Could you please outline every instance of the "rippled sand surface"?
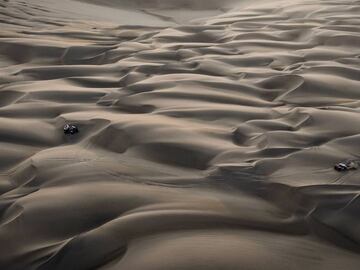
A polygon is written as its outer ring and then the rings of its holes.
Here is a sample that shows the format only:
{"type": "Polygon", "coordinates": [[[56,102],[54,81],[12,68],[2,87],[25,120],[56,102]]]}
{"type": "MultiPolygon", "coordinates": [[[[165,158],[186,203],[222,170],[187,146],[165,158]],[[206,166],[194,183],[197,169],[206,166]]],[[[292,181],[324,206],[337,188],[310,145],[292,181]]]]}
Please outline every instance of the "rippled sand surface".
{"type": "Polygon", "coordinates": [[[360,0],[265,1],[242,7],[222,9],[220,1],[214,1],[209,12],[181,0],[182,15],[171,13],[169,6],[148,6],[141,8],[144,1],[134,1],[138,6],[122,6],[108,0],[103,6],[65,0],[61,2],[0,0],[0,270],[85,270],[89,269],[124,270],[321,270],[360,270],[360,171],[338,172],[333,169],[334,164],[347,158],[360,159],[360,0]],[[62,133],[65,123],[77,124],[80,133],[72,136],[62,133]],[[187,10],[211,17],[191,22],[187,10]],[[159,16],[167,8],[166,16],[159,16]]]}

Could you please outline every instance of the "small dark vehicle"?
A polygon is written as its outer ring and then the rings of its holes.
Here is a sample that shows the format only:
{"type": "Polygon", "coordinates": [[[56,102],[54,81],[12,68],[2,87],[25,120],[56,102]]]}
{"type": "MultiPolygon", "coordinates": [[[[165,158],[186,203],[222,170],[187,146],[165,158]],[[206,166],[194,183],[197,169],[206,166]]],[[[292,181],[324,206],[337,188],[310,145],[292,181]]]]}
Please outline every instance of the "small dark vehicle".
{"type": "Polygon", "coordinates": [[[79,132],[78,128],[74,125],[70,124],[66,124],[63,129],[64,130],[64,134],[65,134],[69,135],[67,134],[73,135],[79,132]]]}

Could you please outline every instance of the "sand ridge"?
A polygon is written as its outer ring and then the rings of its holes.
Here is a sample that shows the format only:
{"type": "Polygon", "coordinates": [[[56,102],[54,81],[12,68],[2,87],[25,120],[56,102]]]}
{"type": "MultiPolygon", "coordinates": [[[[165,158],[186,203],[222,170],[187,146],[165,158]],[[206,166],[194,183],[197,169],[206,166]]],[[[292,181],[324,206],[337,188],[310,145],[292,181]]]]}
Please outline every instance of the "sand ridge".
{"type": "Polygon", "coordinates": [[[49,9],[37,1],[0,1],[0,269],[14,270],[27,269],[130,269],[134,270],[187,269],[288,269],[342,269],[357,270],[360,264],[359,171],[340,173],[333,170],[333,164],[347,158],[359,158],[360,38],[360,0],[275,2],[235,9],[196,24],[162,25],[149,18],[149,25],[117,25],[114,21],[104,24],[100,19],[92,21],[83,17],[72,18],[59,8],[49,9]],[[77,124],[80,132],[72,137],[62,133],[65,123],[77,124]]]}

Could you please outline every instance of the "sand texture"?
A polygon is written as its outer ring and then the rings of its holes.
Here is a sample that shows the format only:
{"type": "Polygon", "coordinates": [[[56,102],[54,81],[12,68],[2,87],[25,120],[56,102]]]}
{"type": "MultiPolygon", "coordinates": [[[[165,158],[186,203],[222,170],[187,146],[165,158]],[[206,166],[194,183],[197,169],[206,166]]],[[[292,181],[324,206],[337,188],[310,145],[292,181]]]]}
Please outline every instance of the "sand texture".
{"type": "Polygon", "coordinates": [[[360,0],[264,1],[246,4],[235,1],[103,1],[90,1],[0,0],[0,270],[9,270],[360,270],[360,170],[338,172],[333,169],[334,164],[345,159],[360,159],[360,0]],[[78,125],[79,134],[65,135],[62,127],[67,123],[78,125]]]}

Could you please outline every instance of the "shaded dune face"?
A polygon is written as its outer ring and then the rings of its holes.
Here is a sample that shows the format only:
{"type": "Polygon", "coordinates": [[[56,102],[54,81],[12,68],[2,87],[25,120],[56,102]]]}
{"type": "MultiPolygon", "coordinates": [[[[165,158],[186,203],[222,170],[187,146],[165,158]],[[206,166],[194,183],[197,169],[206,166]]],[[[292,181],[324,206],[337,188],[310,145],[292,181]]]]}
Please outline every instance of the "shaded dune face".
{"type": "Polygon", "coordinates": [[[339,173],[332,169],[334,163],[359,156],[360,40],[360,2],[344,0],[279,3],[230,12],[207,20],[204,24],[173,27],[128,26],[103,26],[95,22],[53,18],[52,11],[30,3],[0,1],[0,217],[0,269],[13,270],[93,269],[170,270],[300,269],[357,270],[360,264],[359,171],[339,173]],[[80,132],[72,136],[63,135],[64,123],[76,124],[80,132]]]}

